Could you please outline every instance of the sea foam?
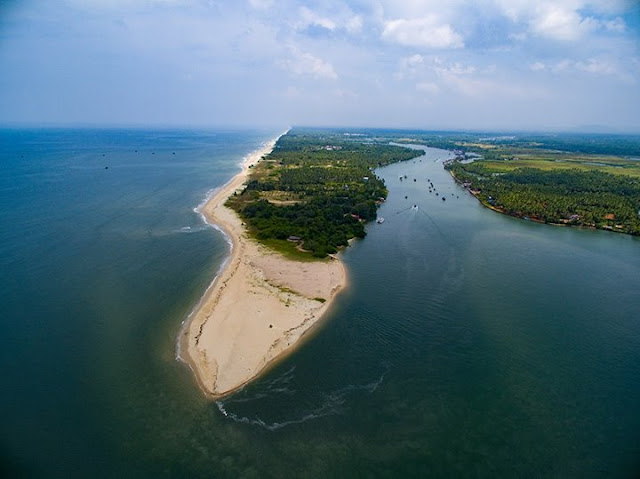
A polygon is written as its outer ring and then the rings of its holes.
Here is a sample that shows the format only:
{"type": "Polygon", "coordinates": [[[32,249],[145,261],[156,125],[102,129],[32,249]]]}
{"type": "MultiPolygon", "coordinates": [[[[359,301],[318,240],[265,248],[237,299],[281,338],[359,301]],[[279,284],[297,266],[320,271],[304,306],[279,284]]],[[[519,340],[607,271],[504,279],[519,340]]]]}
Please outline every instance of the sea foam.
{"type": "Polygon", "coordinates": [[[328,392],[322,392],[318,394],[318,404],[313,407],[306,409],[283,421],[267,421],[256,414],[253,417],[237,414],[231,410],[234,404],[243,404],[284,395],[290,396],[298,392],[290,387],[294,377],[295,365],[281,375],[263,384],[257,386],[256,391],[247,396],[244,388],[229,398],[216,401],[216,406],[223,416],[236,422],[261,427],[270,431],[275,431],[294,424],[299,424],[324,417],[344,414],[348,409],[348,402],[350,395],[360,392],[371,394],[375,392],[383,382],[387,371],[375,380],[365,384],[350,384],[328,392]]]}

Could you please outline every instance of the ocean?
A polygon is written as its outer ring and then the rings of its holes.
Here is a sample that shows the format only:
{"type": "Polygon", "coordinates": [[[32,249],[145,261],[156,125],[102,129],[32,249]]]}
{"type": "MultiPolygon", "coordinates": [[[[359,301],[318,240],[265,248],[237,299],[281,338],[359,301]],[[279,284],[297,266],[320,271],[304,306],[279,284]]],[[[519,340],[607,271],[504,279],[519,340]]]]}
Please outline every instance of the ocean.
{"type": "Polygon", "coordinates": [[[424,157],[379,169],[390,193],[379,212],[386,222],[367,226],[368,236],[341,253],[350,280],[315,331],[302,346],[240,392],[216,403],[204,398],[187,366],[176,360],[176,340],[180,327],[226,258],[230,247],[220,232],[204,223],[196,207],[238,172],[243,157],[280,133],[276,130],[0,129],[0,279],[0,332],[3,387],[0,396],[0,466],[3,477],[519,477],[636,477],[640,466],[640,238],[606,232],[546,226],[500,215],[484,208],[453,181],[441,165],[449,152],[427,148],[424,157]],[[428,178],[439,194],[428,193],[428,178]]]}

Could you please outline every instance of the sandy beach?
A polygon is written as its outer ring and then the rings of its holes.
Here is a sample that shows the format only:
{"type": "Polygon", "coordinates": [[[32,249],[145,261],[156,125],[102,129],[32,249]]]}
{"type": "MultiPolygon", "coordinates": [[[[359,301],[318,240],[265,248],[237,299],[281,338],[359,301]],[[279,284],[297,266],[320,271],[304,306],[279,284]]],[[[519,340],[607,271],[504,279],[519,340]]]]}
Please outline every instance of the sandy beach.
{"type": "Polygon", "coordinates": [[[215,398],[235,391],[260,374],[271,363],[293,348],[303,336],[322,316],[337,293],[347,283],[343,264],[338,259],[310,262],[292,261],[265,247],[249,237],[238,215],[224,205],[227,198],[243,187],[251,167],[272,151],[277,138],[251,154],[243,162],[241,172],[219,191],[200,210],[209,223],[217,225],[230,238],[232,245],[230,258],[189,317],[181,332],[179,357],[189,364],[206,394],[215,398]]]}

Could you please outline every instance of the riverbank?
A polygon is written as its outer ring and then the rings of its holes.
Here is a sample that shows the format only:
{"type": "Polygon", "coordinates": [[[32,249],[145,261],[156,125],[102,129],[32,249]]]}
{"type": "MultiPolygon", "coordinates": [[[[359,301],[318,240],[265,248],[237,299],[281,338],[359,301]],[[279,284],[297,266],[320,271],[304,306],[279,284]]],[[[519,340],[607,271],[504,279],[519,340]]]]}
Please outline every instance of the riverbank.
{"type": "Polygon", "coordinates": [[[241,172],[202,206],[201,212],[208,222],[220,228],[231,241],[231,256],[188,318],[181,332],[179,355],[193,370],[200,386],[207,395],[216,398],[233,392],[257,376],[274,361],[293,348],[327,310],[336,294],[346,285],[346,274],[342,263],[336,259],[313,262],[299,262],[290,260],[260,244],[249,236],[242,222],[235,212],[225,206],[226,200],[243,186],[251,168],[274,148],[277,139],[249,155],[243,163],[241,172]]]}
{"type": "Polygon", "coordinates": [[[550,222],[534,216],[509,213],[503,208],[499,206],[493,205],[480,197],[481,191],[475,190],[467,186],[457,178],[454,172],[448,169],[450,175],[458,184],[462,186],[483,206],[497,213],[519,219],[552,226],[567,227],[589,230],[595,230],[599,229],[623,234],[627,233],[618,229],[608,226],[597,228],[595,224],[588,225],[582,224],[573,224],[569,219],[562,222],[550,222]]]}

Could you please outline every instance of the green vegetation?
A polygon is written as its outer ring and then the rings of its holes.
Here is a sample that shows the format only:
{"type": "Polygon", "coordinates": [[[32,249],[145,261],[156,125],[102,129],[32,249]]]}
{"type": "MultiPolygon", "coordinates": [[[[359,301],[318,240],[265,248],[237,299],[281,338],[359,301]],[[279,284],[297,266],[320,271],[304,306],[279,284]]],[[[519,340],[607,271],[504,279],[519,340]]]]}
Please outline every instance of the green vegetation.
{"type": "Polygon", "coordinates": [[[597,156],[601,156],[611,159],[617,158],[625,160],[631,157],[640,158],[640,136],[636,135],[608,134],[548,134],[514,133],[507,134],[491,132],[483,133],[449,132],[420,132],[414,131],[397,134],[398,142],[418,143],[433,147],[451,150],[461,150],[482,155],[484,159],[508,159],[514,157],[549,155],[553,157],[586,158],[597,156]]]}
{"type": "Polygon", "coordinates": [[[309,130],[295,129],[279,139],[273,152],[255,167],[243,192],[230,198],[228,204],[240,214],[252,234],[266,245],[294,259],[311,260],[324,257],[347,245],[349,239],[365,237],[364,222],[375,219],[378,205],[387,197],[386,185],[372,172],[374,168],[416,157],[422,152],[392,145],[388,143],[421,144],[455,151],[458,158],[446,166],[458,181],[465,184],[485,205],[507,214],[542,222],[593,227],[640,235],[640,139],[637,135],[515,134],[375,130],[309,130]]]}
{"type": "Polygon", "coordinates": [[[374,168],[417,157],[421,152],[370,140],[360,136],[350,136],[334,131],[299,130],[295,129],[280,138],[273,151],[253,168],[248,183],[242,192],[231,197],[227,204],[239,213],[253,235],[268,246],[298,260],[301,256],[323,258],[343,247],[353,238],[363,238],[366,234],[363,223],[375,219],[378,205],[387,198],[385,183],[372,172],[374,168]]]}
{"type": "Polygon", "coordinates": [[[584,162],[555,163],[550,159],[534,159],[528,160],[506,161],[475,161],[471,163],[453,162],[446,166],[458,181],[466,185],[484,204],[507,214],[548,223],[586,226],[640,235],[640,177],[635,164],[627,168],[588,164],[584,162]],[[609,172],[608,168],[613,168],[616,174],[609,172]]]}
{"type": "Polygon", "coordinates": [[[533,168],[547,171],[556,170],[600,171],[617,175],[629,176],[640,178],[640,161],[628,160],[616,157],[581,155],[571,155],[563,153],[539,153],[534,155],[532,154],[498,160],[483,160],[482,164],[496,173],[505,173],[527,168],[533,168]]]}
{"type": "Polygon", "coordinates": [[[429,146],[453,150],[458,158],[446,166],[457,180],[465,185],[485,205],[501,212],[515,216],[548,223],[593,227],[640,235],[640,137],[636,135],[582,134],[513,134],[442,132],[412,132],[407,142],[423,143],[429,146]]]}

